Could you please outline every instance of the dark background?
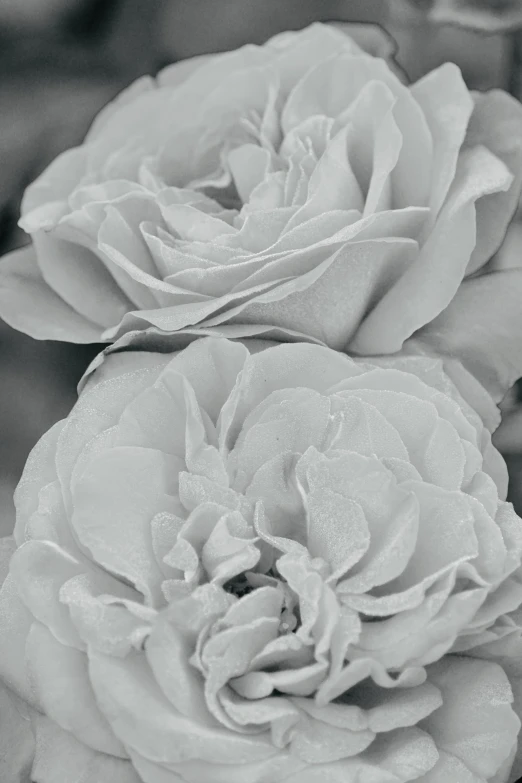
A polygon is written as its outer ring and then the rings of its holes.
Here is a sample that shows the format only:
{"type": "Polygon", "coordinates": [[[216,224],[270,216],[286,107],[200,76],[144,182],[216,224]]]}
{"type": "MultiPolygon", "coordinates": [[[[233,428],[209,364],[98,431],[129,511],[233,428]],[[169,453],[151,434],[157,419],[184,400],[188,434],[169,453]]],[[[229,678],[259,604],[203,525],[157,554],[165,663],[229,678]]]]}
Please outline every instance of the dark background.
{"type": "MultiPolygon", "coordinates": [[[[17,226],[20,199],[24,189],[60,151],[80,143],[96,112],[124,87],[143,73],[154,73],[165,64],[200,53],[231,49],[248,42],[261,43],[280,30],[301,28],[315,20],[376,21],[386,26],[398,43],[397,58],[412,80],[449,58],[460,64],[469,86],[484,90],[497,85],[518,93],[520,37],[512,33],[482,35],[459,28],[428,23],[420,2],[372,0],[0,0],[0,254],[28,242],[17,226]]],[[[67,414],[74,402],[76,383],[100,346],[81,347],[51,342],[38,342],[15,332],[0,321],[0,534],[9,533],[14,522],[12,495],[30,448],[48,427],[67,414]]],[[[517,395],[514,391],[504,403],[510,422],[504,442],[511,474],[511,497],[522,511],[522,422],[517,395]]],[[[522,221],[512,232],[500,264],[513,264],[522,252],[522,221]]]]}

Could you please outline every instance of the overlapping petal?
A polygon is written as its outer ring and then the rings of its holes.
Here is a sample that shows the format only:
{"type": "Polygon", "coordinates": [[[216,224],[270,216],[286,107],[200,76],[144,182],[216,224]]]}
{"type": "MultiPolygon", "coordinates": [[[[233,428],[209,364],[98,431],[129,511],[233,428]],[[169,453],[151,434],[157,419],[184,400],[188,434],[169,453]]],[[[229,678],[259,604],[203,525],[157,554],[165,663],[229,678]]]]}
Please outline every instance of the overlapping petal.
{"type": "MultiPolygon", "coordinates": [[[[500,245],[520,192],[522,169],[520,104],[499,92],[470,94],[457,67],[448,63],[408,88],[368,31],[317,24],[302,31],[282,34],[264,44],[169,66],[156,79],[142,78],[100,115],[83,145],[62,155],[27,189],[20,223],[33,239],[33,249],[14,253],[4,260],[0,273],[0,313],[10,323],[36,337],[78,341],[140,340],[134,333],[149,329],[166,333],[189,329],[201,334],[233,327],[241,338],[273,330],[288,339],[300,335],[331,347],[367,355],[396,352],[408,337],[444,313],[457,297],[463,280],[483,267],[500,245]]],[[[482,327],[503,336],[503,321],[492,323],[485,313],[482,327]]]]}
{"type": "Polygon", "coordinates": [[[495,655],[494,642],[516,637],[513,615],[522,600],[522,532],[491,461],[489,432],[435,359],[418,356],[365,363],[313,344],[272,345],[210,338],[198,340],[179,353],[115,353],[93,374],[69,419],[53,428],[33,452],[17,492],[16,546],[0,596],[2,631],[12,641],[0,654],[0,675],[10,688],[44,714],[33,719],[37,750],[32,774],[43,783],[55,783],[62,764],[84,764],[88,783],[103,775],[126,781],[204,783],[339,779],[441,782],[450,777],[479,782],[506,780],[518,733],[519,686],[505,646],[495,655]]]}

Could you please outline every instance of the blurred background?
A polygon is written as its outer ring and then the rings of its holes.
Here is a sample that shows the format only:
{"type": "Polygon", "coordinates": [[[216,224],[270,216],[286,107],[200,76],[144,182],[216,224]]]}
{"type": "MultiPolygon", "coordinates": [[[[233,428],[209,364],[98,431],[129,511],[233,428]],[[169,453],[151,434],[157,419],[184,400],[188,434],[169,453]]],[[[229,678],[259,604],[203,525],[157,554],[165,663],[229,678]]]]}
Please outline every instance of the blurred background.
{"type": "MultiPolygon", "coordinates": [[[[281,30],[301,28],[316,20],[364,21],[382,24],[397,41],[396,59],[413,81],[448,59],[459,64],[470,87],[483,90],[499,86],[522,98],[522,0],[0,0],[0,255],[28,241],[17,225],[20,202],[24,189],[58,153],[81,142],[95,114],[123,88],[143,73],[154,73],[162,66],[197,54],[231,49],[246,43],[261,43],[281,30]]],[[[81,347],[51,342],[38,342],[17,333],[0,321],[0,534],[10,533],[14,522],[12,495],[30,448],[45,431],[74,405],[76,384],[100,346],[81,347]]],[[[522,412],[520,388],[514,387],[504,402],[505,424],[500,437],[510,472],[510,498],[522,513],[522,412]]],[[[502,267],[522,261],[522,215],[518,216],[496,261],[502,267]]]]}

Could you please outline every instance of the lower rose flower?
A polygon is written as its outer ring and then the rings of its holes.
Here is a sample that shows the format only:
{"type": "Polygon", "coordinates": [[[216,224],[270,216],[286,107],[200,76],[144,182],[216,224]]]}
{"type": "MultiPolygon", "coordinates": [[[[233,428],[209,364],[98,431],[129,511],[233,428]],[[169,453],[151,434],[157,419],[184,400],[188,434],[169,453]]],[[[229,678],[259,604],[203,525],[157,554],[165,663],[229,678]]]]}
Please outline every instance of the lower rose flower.
{"type": "Polygon", "coordinates": [[[157,783],[331,783],[508,781],[520,724],[506,670],[483,651],[522,602],[522,527],[510,504],[504,502],[507,470],[481,421],[443,372],[440,360],[407,356],[394,364],[356,361],[323,347],[301,344],[275,346],[202,338],[177,354],[113,353],[93,377],[69,418],[55,426],[34,449],[17,492],[16,547],[0,597],[1,629],[0,673],[6,685],[33,705],[37,748],[32,774],[37,783],[60,783],[68,764],[87,769],[85,780],[157,783]]]}

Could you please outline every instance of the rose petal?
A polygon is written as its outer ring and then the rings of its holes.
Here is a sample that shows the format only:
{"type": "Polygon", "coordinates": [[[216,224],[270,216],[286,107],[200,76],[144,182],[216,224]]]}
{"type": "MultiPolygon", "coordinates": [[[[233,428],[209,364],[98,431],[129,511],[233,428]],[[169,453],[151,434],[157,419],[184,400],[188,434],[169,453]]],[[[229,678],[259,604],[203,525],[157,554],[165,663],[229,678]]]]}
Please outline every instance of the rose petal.
{"type": "Polygon", "coordinates": [[[168,765],[193,759],[217,764],[227,763],[231,757],[245,763],[265,760],[277,754],[267,737],[243,735],[223,729],[213,729],[193,722],[175,711],[155,683],[143,657],[129,657],[122,661],[94,652],[89,652],[89,668],[91,680],[100,708],[108,719],[116,735],[129,747],[152,761],[168,765]]]}
{"type": "Polygon", "coordinates": [[[316,719],[303,715],[294,730],[290,747],[292,754],[311,765],[322,764],[331,764],[343,759],[357,756],[370,746],[376,735],[371,730],[353,731],[345,727],[337,727],[316,719]]]}
{"type": "Polygon", "coordinates": [[[141,783],[140,779],[130,762],[97,752],[80,743],[68,732],[64,731],[55,723],[43,715],[36,712],[32,721],[36,739],[36,752],[32,772],[32,779],[38,783],[63,783],[65,779],[69,783],[98,783],[109,779],[112,783],[141,783]]]}
{"type": "Polygon", "coordinates": [[[156,564],[152,547],[150,524],[155,514],[165,511],[177,512],[175,502],[177,478],[175,459],[153,449],[134,447],[116,447],[101,454],[88,465],[73,490],[74,511],[71,524],[83,545],[89,549],[96,561],[111,571],[129,580],[152,602],[158,600],[162,601],[160,589],[162,575],[156,564]],[[145,474],[147,478],[146,486],[142,481],[145,474]]]}
{"type": "Polygon", "coordinates": [[[437,753],[434,743],[428,735],[417,729],[408,729],[379,736],[366,752],[354,759],[348,759],[324,765],[320,764],[309,766],[304,770],[297,772],[285,779],[285,783],[320,783],[326,779],[334,783],[344,783],[352,778],[360,783],[372,783],[376,780],[383,783],[406,783],[406,781],[416,780],[436,763],[437,753]]]}
{"type": "Polygon", "coordinates": [[[197,341],[177,357],[175,366],[177,371],[187,379],[193,389],[199,405],[212,419],[215,424],[222,406],[232,390],[238,375],[241,371],[249,354],[248,350],[241,344],[229,341],[197,341]]]}
{"type": "MultiPolygon", "coordinates": [[[[18,594],[13,578],[8,574],[0,588],[0,634],[2,638],[9,638],[9,645],[3,645],[0,660],[0,677],[7,686],[15,693],[19,695],[27,702],[31,704],[35,704],[35,697],[28,680],[25,662],[25,649],[27,638],[33,618],[18,594]]],[[[14,550],[14,544],[10,540],[7,546],[2,547],[2,558],[7,558],[2,564],[2,569],[4,573],[8,565],[8,560],[14,550]]]]}
{"type": "Polygon", "coordinates": [[[446,63],[416,82],[411,88],[411,93],[424,112],[433,138],[434,146],[433,168],[430,201],[430,208],[435,219],[447,195],[456,172],[458,159],[474,105],[459,68],[453,63],[446,63]]]}
{"type": "Polygon", "coordinates": [[[35,740],[31,728],[30,715],[32,711],[28,704],[20,699],[0,682],[0,774],[5,781],[11,781],[23,783],[30,780],[30,776],[35,748],[35,740]]]}
{"type": "Polygon", "coordinates": [[[204,696],[203,688],[204,682],[202,675],[189,662],[191,651],[190,643],[174,625],[164,620],[160,620],[155,625],[147,641],[146,655],[154,676],[162,691],[178,712],[202,725],[215,728],[219,726],[218,722],[209,713],[204,696]]]}
{"type": "Polygon", "coordinates": [[[44,280],[57,295],[76,312],[97,326],[106,327],[111,326],[115,320],[119,320],[132,305],[131,301],[124,295],[121,289],[97,256],[86,248],[76,243],[59,240],[44,232],[36,232],[33,237],[34,249],[37,254],[39,267],[44,280]],[[89,295],[91,291],[96,292],[96,296],[89,295]]]}
{"type": "Polygon", "coordinates": [[[141,649],[150,631],[150,627],[155,617],[155,611],[139,603],[140,595],[123,583],[117,583],[117,587],[108,587],[106,579],[100,578],[100,574],[92,573],[74,577],[63,584],[59,593],[60,602],[67,606],[76,629],[87,647],[92,647],[116,656],[124,656],[134,648],[141,649]],[[104,592],[104,588],[110,592],[104,592]]]}
{"type": "Polygon", "coordinates": [[[425,778],[421,778],[423,783],[437,783],[449,779],[444,776],[450,772],[462,774],[462,781],[468,781],[464,774],[470,772],[469,783],[482,779],[488,780],[495,774],[511,752],[520,727],[520,721],[511,707],[513,696],[506,676],[498,664],[470,659],[449,656],[429,667],[428,678],[442,691],[443,705],[419,725],[433,737],[441,755],[441,760],[425,778]]]}
{"type": "Polygon", "coordinates": [[[414,240],[397,238],[347,243],[324,262],[309,272],[273,288],[265,293],[260,292],[254,301],[241,305],[241,314],[233,319],[256,323],[275,323],[307,333],[339,351],[349,344],[377,291],[386,291],[413,264],[418,252],[418,246],[414,240]],[[329,304],[325,310],[325,300],[329,304]]]}
{"type": "Polygon", "coordinates": [[[26,652],[28,668],[33,686],[39,703],[47,717],[54,721],[63,729],[73,734],[78,741],[95,751],[126,759],[126,753],[120,742],[113,736],[109,725],[98,709],[88,678],[87,659],[86,654],[58,642],[45,626],[34,622],[27,638],[26,652]],[[77,708],[81,703],[81,711],[77,708]]]}
{"type": "Polygon", "coordinates": [[[419,331],[415,338],[420,344],[443,355],[459,358],[464,365],[480,382],[498,403],[505,393],[522,374],[521,342],[516,336],[520,333],[522,313],[520,302],[522,294],[522,270],[512,269],[487,274],[467,280],[461,286],[450,305],[430,324],[419,331]]]}
{"type": "Polygon", "coordinates": [[[44,280],[38,267],[34,248],[30,246],[13,252],[3,258],[0,267],[0,306],[3,319],[12,327],[28,334],[35,339],[50,339],[81,343],[101,342],[101,328],[81,315],[73,309],[50,288],[44,280]]]}
{"type": "Polygon", "coordinates": [[[82,650],[84,645],[70,618],[68,611],[59,601],[59,592],[64,581],[84,572],[84,566],[68,553],[50,542],[32,540],[28,541],[15,551],[11,560],[10,572],[16,586],[19,595],[34,617],[47,626],[61,643],[82,650]]]}
{"type": "Polygon", "coordinates": [[[415,262],[379,302],[366,318],[350,345],[350,349],[360,354],[392,353],[400,349],[405,339],[438,315],[448,306],[455,295],[461,282],[476,241],[476,216],[475,201],[485,195],[508,189],[512,183],[512,176],[506,166],[484,147],[475,147],[461,154],[452,188],[432,231],[421,249],[415,262]],[[429,302],[418,294],[419,290],[429,291],[429,302]]]}
{"type": "MultiPolygon", "coordinates": [[[[287,775],[295,773],[296,769],[304,769],[306,765],[297,758],[287,753],[280,753],[268,759],[252,763],[232,763],[212,764],[212,783],[262,783],[267,780],[286,781],[287,775]]],[[[144,783],[201,783],[209,773],[209,768],[207,763],[195,760],[178,763],[165,768],[151,762],[135,752],[131,751],[131,758],[136,769],[143,778],[144,783]]]]}
{"type": "Polygon", "coordinates": [[[486,93],[477,93],[473,95],[475,106],[470,122],[466,139],[466,145],[483,144],[503,161],[513,176],[510,187],[499,192],[485,195],[477,201],[477,243],[470,260],[466,274],[472,274],[491,258],[503,241],[509,224],[518,205],[522,180],[522,109],[520,102],[501,90],[492,90],[486,93]]]}
{"type": "Polygon", "coordinates": [[[308,344],[300,344],[295,346],[281,345],[273,349],[268,356],[264,351],[248,358],[232,393],[222,408],[218,423],[220,443],[231,442],[237,437],[247,413],[273,392],[280,388],[305,386],[321,392],[338,382],[352,372],[357,375],[359,371],[354,362],[347,357],[317,346],[310,352],[308,344]],[[308,369],[312,361],[316,371],[311,379],[308,369]]]}
{"type": "Polygon", "coordinates": [[[56,422],[37,443],[29,454],[22,477],[15,490],[14,499],[17,515],[17,522],[15,523],[14,536],[17,544],[22,544],[25,539],[25,523],[39,507],[41,488],[56,480],[56,471],[54,463],[54,457],[57,441],[64,424],[63,422],[56,422]]]}

